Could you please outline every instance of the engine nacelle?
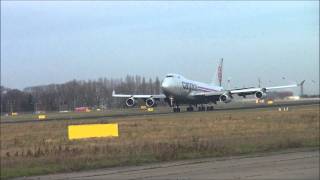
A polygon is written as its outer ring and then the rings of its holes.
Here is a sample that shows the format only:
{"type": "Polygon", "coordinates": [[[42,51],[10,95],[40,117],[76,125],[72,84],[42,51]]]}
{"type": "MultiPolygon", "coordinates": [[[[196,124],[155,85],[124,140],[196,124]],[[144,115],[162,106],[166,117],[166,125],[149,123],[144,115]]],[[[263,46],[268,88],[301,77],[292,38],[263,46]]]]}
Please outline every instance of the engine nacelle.
{"type": "Polygon", "coordinates": [[[156,101],[152,98],[148,98],[150,99],[146,99],[146,106],[149,107],[154,107],[156,105],[156,101]]]}
{"type": "Polygon", "coordinates": [[[136,103],[135,99],[133,98],[128,98],[126,101],[126,105],[129,107],[133,107],[136,103]]]}
{"type": "Polygon", "coordinates": [[[263,99],[267,97],[267,93],[263,91],[258,91],[255,93],[255,97],[259,99],[263,99]]]}
{"type": "Polygon", "coordinates": [[[227,103],[231,102],[232,98],[231,96],[227,94],[224,94],[220,96],[220,101],[225,102],[223,103],[227,103]]]}

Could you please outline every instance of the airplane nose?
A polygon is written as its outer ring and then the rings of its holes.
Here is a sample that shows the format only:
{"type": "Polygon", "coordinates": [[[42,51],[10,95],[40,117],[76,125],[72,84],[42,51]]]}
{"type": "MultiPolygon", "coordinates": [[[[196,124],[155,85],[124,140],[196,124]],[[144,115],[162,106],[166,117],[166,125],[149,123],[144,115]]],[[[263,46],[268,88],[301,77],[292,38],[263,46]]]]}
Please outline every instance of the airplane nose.
{"type": "Polygon", "coordinates": [[[165,79],[164,79],[161,85],[162,90],[164,91],[168,91],[170,87],[171,82],[169,81],[171,80],[165,79]]]}

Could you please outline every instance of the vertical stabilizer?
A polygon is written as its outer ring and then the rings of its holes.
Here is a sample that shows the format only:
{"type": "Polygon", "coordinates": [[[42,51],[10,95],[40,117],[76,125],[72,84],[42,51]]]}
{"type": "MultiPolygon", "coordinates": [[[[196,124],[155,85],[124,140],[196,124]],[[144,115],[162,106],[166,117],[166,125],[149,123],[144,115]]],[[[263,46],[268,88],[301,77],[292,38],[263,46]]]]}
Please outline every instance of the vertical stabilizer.
{"type": "Polygon", "coordinates": [[[223,58],[220,59],[220,60],[217,68],[215,81],[216,83],[214,84],[221,86],[222,86],[223,69],[223,58]]]}

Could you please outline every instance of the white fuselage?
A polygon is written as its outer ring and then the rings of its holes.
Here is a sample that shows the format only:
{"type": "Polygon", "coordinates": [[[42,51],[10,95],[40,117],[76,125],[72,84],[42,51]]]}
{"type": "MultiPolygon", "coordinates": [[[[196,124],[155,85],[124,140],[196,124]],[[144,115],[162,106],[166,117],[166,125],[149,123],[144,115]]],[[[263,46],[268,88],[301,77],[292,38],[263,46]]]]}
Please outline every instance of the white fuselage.
{"type": "Polygon", "coordinates": [[[223,91],[222,87],[204,83],[199,82],[187,79],[180,75],[176,74],[167,74],[161,85],[161,87],[164,94],[168,97],[173,98],[178,101],[183,101],[183,102],[196,100],[194,95],[193,94],[201,92],[216,92],[223,91]]]}

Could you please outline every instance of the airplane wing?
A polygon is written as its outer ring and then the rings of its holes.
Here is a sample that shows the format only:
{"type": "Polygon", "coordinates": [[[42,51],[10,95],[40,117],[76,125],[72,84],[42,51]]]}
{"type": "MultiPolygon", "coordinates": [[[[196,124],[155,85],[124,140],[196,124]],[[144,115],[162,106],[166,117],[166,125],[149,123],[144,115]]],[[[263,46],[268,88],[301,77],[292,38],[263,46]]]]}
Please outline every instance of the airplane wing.
{"type": "Polygon", "coordinates": [[[248,88],[235,89],[222,91],[218,91],[202,92],[198,92],[190,95],[193,96],[198,96],[211,97],[215,97],[220,96],[224,94],[232,95],[234,94],[238,94],[239,96],[243,96],[250,95],[254,94],[259,91],[265,92],[268,90],[278,89],[287,88],[297,87],[299,85],[295,84],[291,84],[293,85],[277,86],[272,87],[258,88],[254,87],[248,88]]]}
{"type": "Polygon", "coordinates": [[[212,96],[219,96],[223,94],[225,92],[223,91],[211,91],[209,92],[198,92],[190,94],[190,96],[203,96],[207,97],[212,96]]]}
{"type": "Polygon", "coordinates": [[[251,94],[261,90],[263,91],[277,89],[290,88],[299,86],[296,84],[291,84],[293,85],[277,86],[272,87],[258,88],[248,88],[238,89],[230,90],[230,93],[233,94],[247,94],[245,93],[251,94]]]}
{"type": "Polygon", "coordinates": [[[122,94],[116,94],[114,90],[112,93],[112,97],[116,97],[129,98],[146,99],[150,98],[159,99],[163,99],[167,97],[163,94],[153,95],[138,95],[122,94]]]}

